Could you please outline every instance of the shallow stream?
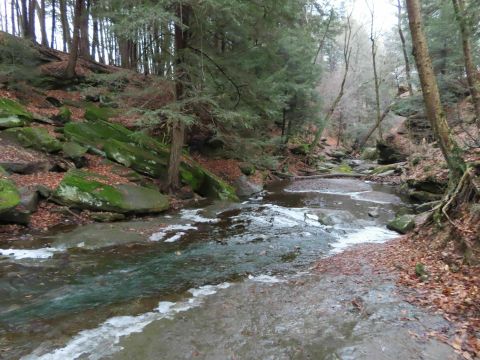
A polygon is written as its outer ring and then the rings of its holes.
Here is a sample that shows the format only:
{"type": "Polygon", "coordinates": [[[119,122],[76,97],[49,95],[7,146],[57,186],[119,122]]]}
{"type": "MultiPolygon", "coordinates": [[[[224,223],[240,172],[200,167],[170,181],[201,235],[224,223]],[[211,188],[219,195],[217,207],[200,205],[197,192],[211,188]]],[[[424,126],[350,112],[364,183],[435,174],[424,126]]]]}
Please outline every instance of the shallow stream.
{"type": "MultiPolygon", "coordinates": [[[[142,220],[108,224],[97,224],[64,229],[40,238],[25,236],[21,239],[0,244],[0,357],[11,359],[91,359],[114,358],[130,359],[227,358],[310,358],[351,358],[346,351],[342,357],[336,347],[349,348],[344,332],[351,334],[358,322],[341,312],[335,315],[335,304],[343,294],[325,294],[344,285],[347,292],[360,291],[363,287],[329,283],[328,279],[308,274],[309,268],[316,259],[336,253],[354,244],[366,242],[383,242],[398,236],[384,227],[399,208],[406,206],[393,188],[354,180],[333,180],[312,180],[272,185],[264,194],[241,203],[209,203],[177,212],[142,220]],[[305,352],[297,338],[302,334],[303,340],[318,339],[314,350],[305,352]],[[315,326],[308,323],[323,307],[325,318],[315,326]],[[302,278],[304,291],[291,284],[302,278]],[[255,332],[268,331],[266,339],[256,337],[255,332]],[[305,311],[299,311],[294,304],[297,290],[299,304],[305,311]],[[243,326],[245,321],[259,321],[253,326],[243,326]],[[331,342],[338,335],[338,342],[331,342]]],[[[383,290],[382,296],[393,298],[391,287],[383,290]]],[[[386,311],[388,316],[400,310],[393,308],[386,311]]],[[[374,284],[363,291],[376,291],[374,284]]]]}

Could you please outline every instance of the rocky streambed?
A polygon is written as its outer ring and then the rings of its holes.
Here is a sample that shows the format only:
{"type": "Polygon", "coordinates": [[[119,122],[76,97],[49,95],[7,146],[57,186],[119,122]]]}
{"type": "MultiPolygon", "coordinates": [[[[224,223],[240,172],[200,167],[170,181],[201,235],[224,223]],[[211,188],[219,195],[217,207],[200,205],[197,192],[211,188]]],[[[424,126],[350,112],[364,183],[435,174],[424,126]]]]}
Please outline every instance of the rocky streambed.
{"type": "MultiPolygon", "coordinates": [[[[0,354],[5,358],[42,359],[176,359],[197,357],[206,359],[249,358],[381,359],[448,358],[451,350],[432,340],[421,342],[409,332],[441,329],[445,322],[404,302],[396,292],[393,279],[363,275],[319,274],[311,271],[311,265],[319,259],[341,253],[352,245],[368,242],[384,242],[398,235],[384,227],[399,209],[406,206],[394,188],[347,179],[316,180],[274,184],[262,195],[240,203],[217,201],[195,209],[187,209],[137,221],[97,224],[65,229],[41,238],[26,236],[22,239],[0,244],[0,354]]],[[[370,266],[366,258],[363,267],[370,266]]]]}

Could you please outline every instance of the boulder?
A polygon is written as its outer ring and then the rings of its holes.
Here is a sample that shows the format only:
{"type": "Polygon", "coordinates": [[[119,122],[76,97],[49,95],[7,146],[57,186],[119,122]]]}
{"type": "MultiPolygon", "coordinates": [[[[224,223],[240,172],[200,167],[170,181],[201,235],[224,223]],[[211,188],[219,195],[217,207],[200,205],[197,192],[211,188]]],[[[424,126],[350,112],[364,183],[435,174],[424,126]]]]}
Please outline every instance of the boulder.
{"type": "Polygon", "coordinates": [[[72,160],[77,168],[83,167],[85,164],[86,160],[84,156],[87,153],[88,149],[74,142],[67,142],[63,144],[62,151],[65,158],[68,159],[72,160]]]}
{"type": "Polygon", "coordinates": [[[376,148],[378,152],[378,164],[384,165],[393,164],[406,161],[407,157],[405,154],[403,154],[390,143],[383,141],[378,141],[376,148]]]}
{"type": "Polygon", "coordinates": [[[30,221],[31,214],[37,211],[39,200],[39,195],[37,191],[36,187],[24,187],[19,189],[20,203],[15,207],[5,212],[0,215],[0,222],[5,223],[11,224],[15,224],[28,225],[30,221]]]}
{"type": "Polygon", "coordinates": [[[86,120],[93,121],[108,121],[108,119],[114,115],[114,111],[112,109],[105,107],[99,107],[92,105],[88,105],[85,110],[85,114],[84,116],[86,120]]]}
{"type": "Polygon", "coordinates": [[[0,118],[3,118],[11,116],[15,116],[27,121],[32,119],[32,114],[27,111],[21,104],[13,100],[6,98],[0,98],[0,118]]]}
{"type": "Polygon", "coordinates": [[[353,171],[352,167],[345,163],[342,163],[342,164],[336,167],[333,171],[334,173],[338,173],[349,174],[353,173],[353,171]]]}
{"type": "Polygon", "coordinates": [[[337,160],[338,161],[340,161],[347,157],[347,153],[345,151],[341,150],[336,150],[328,153],[329,156],[337,160]]]}
{"type": "Polygon", "coordinates": [[[428,177],[420,180],[416,179],[410,179],[406,181],[409,187],[419,191],[424,191],[435,194],[444,194],[447,188],[447,183],[438,180],[432,177],[428,177]]]}
{"type": "Polygon", "coordinates": [[[16,140],[23,146],[28,148],[32,148],[36,150],[52,153],[59,152],[62,148],[62,144],[54,137],[50,135],[46,129],[37,127],[26,127],[24,128],[14,128],[6,130],[5,129],[5,133],[12,137],[16,140]]]}
{"type": "Polygon", "coordinates": [[[89,214],[90,219],[91,219],[97,222],[103,222],[101,223],[112,222],[121,221],[126,219],[125,215],[120,213],[104,212],[94,212],[89,214]]]}
{"type": "Polygon", "coordinates": [[[129,168],[146,175],[156,178],[162,177],[165,173],[168,162],[151,152],[129,143],[122,142],[114,139],[110,139],[105,142],[103,149],[107,158],[129,168]]]}
{"type": "Polygon", "coordinates": [[[441,200],[444,196],[441,194],[436,194],[425,191],[410,191],[409,194],[410,199],[417,202],[423,203],[427,203],[441,200]]]}
{"type": "Polygon", "coordinates": [[[401,173],[401,168],[399,165],[395,164],[393,164],[389,165],[379,166],[373,169],[371,173],[373,175],[377,175],[386,173],[392,171],[394,171],[394,173],[401,173]]]}
{"type": "Polygon", "coordinates": [[[0,129],[5,129],[25,126],[27,123],[25,120],[15,115],[8,115],[10,116],[0,117],[0,129]]]}
{"type": "Polygon", "coordinates": [[[20,194],[16,186],[10,179],[0,178],[0,214],[1,214],[13,209],[20,204],[21,199],[20,194]]]}
{"type": "Polygon", "coordinates": [[[394,219],[387,224],[387,228],[393,231],[395,231],[401,234],[405,234],[411,231],[415,228],[415,216],[411,215],[399,215],[394,219]]]}
{"type": "Polygon", "coordinates": [[[70,122],[65,125],[64,130],[64,134],[67,139],[87,147],[90,150],[101,150],[106,140],[112,139],[124,142],[131,142],[133,132],[120,125],[111,123],[104,121],[88,121],[86,122],[70,122]]]}
{"type": "Polygon", "coordinates": [[[236,194],[240,197],[249,197],[256,194],[260,193],[263,189],[263,187],[254,183],[250,182],[246,176],[242,175],[235,181],[234,186],[236,189],[236,194]]]}
{"type": "Polygon", "coordinates": [[[55,123],[60,124],[64,124],[70,122],[72,114],[69,108],[64,106],[60,108],[57,114],[52,117],[52,119],[55,123]]]}
{"type": "Polygon", "coordinates": [[[52,199],[58,203],[76,208],[104,212],[112,212],[125,214],[148,213],[157,213],[165,211],[169,208],[169,201],[168,197],[155,190],[130,184],[123,184],[114,186],[105,184],[106,179],[100,175],[78,170],[70,170],[52,195],[52,199]]]}

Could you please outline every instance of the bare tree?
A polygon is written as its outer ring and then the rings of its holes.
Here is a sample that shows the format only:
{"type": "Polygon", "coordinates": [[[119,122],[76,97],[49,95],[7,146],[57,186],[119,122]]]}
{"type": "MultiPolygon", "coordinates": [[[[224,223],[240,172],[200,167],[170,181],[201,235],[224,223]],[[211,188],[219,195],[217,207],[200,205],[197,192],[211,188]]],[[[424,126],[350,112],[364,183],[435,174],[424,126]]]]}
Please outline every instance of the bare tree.
{"type": "Polygon", "coordinates": [[[398,15],[398,31],[401,42],[403,55],[405,64],[405,69],[407,84],[409,92],[410,95],[413,96],[413,90],[411,78],[411,74],[410,61],[409,59],[407,50],[405,37],[403,33],[402,24],[402,0],[397,0],[398,15]]]}
{"type": "Polygon", "coordinates": [[[378,74],[377,69],[377,53],[378,47],[376,41],[376,35],[374,29],[374,6],[373,2],[371,7],[368,1],[369,0],[365,0],[367,6],[370,12],[371,17],[370,30],[371,51],[374,80],[375,97],[376,111],[376,126],[378,130],[378,136],[379,140],[383,140],[382,128],[381,124],[380,91],[380,86],[378,74]]]}
{"type": "Polygon", "coordinates": [[[309,155],[312,155],[319,142],[326,124],[328,124],[334,113],[344,94],[345,86],[348,74],[350,67],[350,62],[352,51],[351,40],[352,42],[352,33],[351,14],[349,14],[346,19],[346,22],[344,36],[343,59],[344,63],[344,69],[343,76],[338,94],[331,105],[323,121],[319,126],[316,132],[315,137],[312,143],[311,143],[309,155]]]}

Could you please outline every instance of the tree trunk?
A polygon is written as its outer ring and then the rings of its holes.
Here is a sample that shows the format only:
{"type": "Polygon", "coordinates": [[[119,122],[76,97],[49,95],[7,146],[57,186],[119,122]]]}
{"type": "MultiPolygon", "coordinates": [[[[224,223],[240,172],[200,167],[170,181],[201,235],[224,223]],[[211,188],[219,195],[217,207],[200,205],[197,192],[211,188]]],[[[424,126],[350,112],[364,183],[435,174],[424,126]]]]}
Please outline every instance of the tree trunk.
{"type": "Polygon", "coordinates": [[[84,4],[83,8],[80,25],[80,37],[79,56],[84,57],[82,58],[90,59],[90,54],[89,31],[89,20],[90,0],[86,0],[86,7],[84,4]]]}
{"type": "MultiPolygon", "coordinates": [[[[186,94],[185,89],[185,83],[188,79],[188,75],[185,69],[185,55],[184,53],[187,48],[190,35],[188,27],[190,18],[190,7],[182,4],[177,4],[176,14],[180,23],[175,23],[175,42],[176,62],[175,66],[176,78],[176,97],[177,101],[181,101],[185,99],[186,94]]],[[[174,122],[172,130],[172,140],[170,150],[170,154],[168,170],[167,186],[170,191],[177,191],[180,187],[180,166],[185,134],[185,125],[182,121],[178,120],[174,122]]]]}
{"type": "Polygon", "coordinates": [[[4,13],[5,19],[5,32],[7,32],[8,34],[9,26],[8,11],[7,0],[4,0],[4,7],[5,15],[4,13]]]}
{"type": "Polygon", "coordinates": [[[480,85],[477,79],[477,74],[472,55],[472,50],[470,36],[470,32],[466,18],[464,0],[452,0],[455,13],[460,29],[461,34],[465,66],[466,74],[473,105],[474,105],[477,124],[480,128],[480,85]]]}
{"type": "Polygon", "coordinates": [[[35,10],[36,0],[31,0],[29,1],[28,10],[28,23],[27,21],[28,28],[28,34],[29,34],[27,38],[31,40],[35,43],[36,43],[35,22],[35,10]]]}
{"type": "Polygon", "coordinates": [[[72,43],[70,51],[70,54],[65,74],[66,78],[70,79],[75,77],[76,73],[75,71],[78,58],[79,49],[80,33],[81,21],[82,15],[84,8],[84,0],[76,0],[75,4],[74,21],[74,26],[72,43]]]}
{"type": "Polygon", "coordinates": [[[15,17],[15,6],[16,0],[9,0],[11,1],[10,4],[11,17],[12,35],[16,35],[15,17]]]}
{"type": "Polygon", "coordinates": [[[22,17],[21,18],[22,31],[22,35],[25,39],[30,37],[30,29],[28,23],[28,7],[27,0],[21,0],[21,13],[22,17]]]}
{"type": "Polygon", "coordinates": [[[40,26],[41,34],[41,44],[44,46],[48,47],[48,39],[46,27],[46,15],[45,0],[41,0],[41,4],[39,5],[37,1],[35,1],[35,6],[37,10],[37,14],[40,26]]]}
{"type": "Polygon", "coordinates": [[[60,18],[62,27],[63,41],[63,51],[65,52],[70,51],[71,47],[71,42],[72,42],[70,34],[70,29],[68,20],[67,5],[66,0],[59,0],[60,14],[60,18]]]}
{"type": "Polygon", "coordinates": [[[454,187],[461,177],[465,169],[465,164],[463,159],[461,150],[458,146],[451,133],[443,107],[441,103],[439,91],[430,56],[426,37],[423,29],[421,13],[421,6],[419,0],[406,0],[409,20],[409,22],[412,38],[414,55],[420,79],[427,117],[431,124],[433,131],[450,171],[450,185],[454,187]]]}
{"type": "Polygon", "coordinates": [[[55,44],[56,26],[56,0],[52,0],[52,20],[51,39],[51,48],[55,48],[55,44]]]}
{"type": "Polygon", "coordinates": [[[397,6],[398,8],[398,30],[402,46],[402,50],[405,64],[405,70],[407,82],[407,84],[410,96],[413,96],[413,89],[412,85],[411,76],[410,62],[408,56],[406,45],[406,41],[403,33],[401,19],[402,11],[402,7],[401,0],[397,0],[398,4],[397,6]]]}

